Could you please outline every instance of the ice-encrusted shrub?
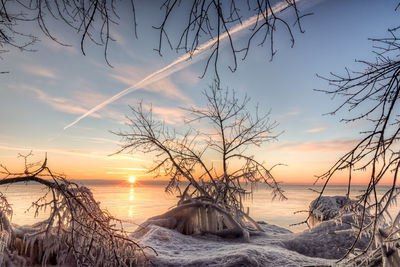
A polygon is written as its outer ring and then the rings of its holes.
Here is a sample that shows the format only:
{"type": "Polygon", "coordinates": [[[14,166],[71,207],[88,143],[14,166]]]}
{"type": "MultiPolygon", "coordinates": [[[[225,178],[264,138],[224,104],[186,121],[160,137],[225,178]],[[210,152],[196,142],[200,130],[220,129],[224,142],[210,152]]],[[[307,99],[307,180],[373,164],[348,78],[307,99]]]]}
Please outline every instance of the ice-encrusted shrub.
{"type": "Polygon", "coordinates": [[[30,227],[19,227],[10,225],[12,211],[4,196],[0,195],[1,229],[3,235],[8,237],[8,245],[2,249],[2,260],[18,266],[25,258],[29,264],[41,264],[52,263],[82,266],[131,266],[139,264],[138,260],[139,256],[143,260],[140,264],[145,264],[147,258],[145,252],[146,247],[142,247],[137,243],[130,239],[122,227],[122,222],[101,208],[89,189],[67,180],[61,175],[53,173],[47,166],[47,157],[39,167],[28,164],[25,156],[25,171],[21,173],[10,172],[5,166],[1,166],[4,177],[0,181],[0,186],[18,183],[37,183],[42,185],[48,190],[43,196],[33,203],[31,207],[35,212],[35,216],[40,213],[48,211],[47,219],[30,227]]]}
{"type": "MultiPolygon", "coordinates": [[[[213,85],[202,93],[206,103],[204,107],[192,107],[185,109],[187,116],[184,126],[179,129],[171,128],[168,124],[154,118],[151,107],[147,108],[141,103],[136,107],[131,107],[132,115],[128,119],[128,131],[115,133],[122,138],[122,149],[116,153],[126,152],[141,153],[154,155],[154,164],[148,171],[156,176],[168,177],[170,181],[165,191],[177,193],[179,200],[176,210],[164,214],[163,219],[171,219],[168,224],[175,220],[186,227],[177,226],[178,229],[191,228],[214,232],[227,229],[245,233],[250,229],[256,230],[261,229],[246,213],[243,203],[244,199],[252,195],[255,185],[259,183],[265,185],[271,189],[274,197],[285,199],[283,192],[271,173],[271,168],[267,168],[264,163],[255,159],[253,155],[249,155],[245,152],[249,147],[261,145],[277,138],[271,132],[276,127],[276,122],[271,121],[268,113],[261,115],[256,107],[251,113],[249,109],[249,98],[238,99],[234,91],[220,89],[220,84],[216,81],[213,85]],[[202,222],[209,221],[214,223],[209,225],[202,222]],[[250,185],[250,191],[244,185],[250,185]]],[[[190,234],[192,231],[181,230],[190,234]]]]}

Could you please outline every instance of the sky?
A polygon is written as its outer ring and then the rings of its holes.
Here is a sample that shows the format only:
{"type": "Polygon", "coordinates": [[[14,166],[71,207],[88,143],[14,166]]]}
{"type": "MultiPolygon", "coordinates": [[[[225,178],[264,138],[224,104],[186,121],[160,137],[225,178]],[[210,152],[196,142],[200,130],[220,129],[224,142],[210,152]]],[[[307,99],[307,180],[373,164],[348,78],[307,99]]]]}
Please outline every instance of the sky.
{"type": "MultiPolygon", "coordinates": [[[[46,151],[51,169],[75,179],[123,180],[133,175],[139,179],[154,179],[145,172],[152,163],[152,156],[138,153],[113,155],[120,147],[120,139],[110,131],[127,130],[125,115],[129,114],[129,105],[136,106],[141,100],[145,106],[153,106],[154,115],[172,127],[181,128],[184,114],[182,107],[203,105],[202,91],[212,84],[214,77],[213,71],[208,71],[203,79],[199,78],[204,70],[205,58],[200,56],[191,61],[185,61],[177,70],[157,81],[145,84],[64,130],[64,128],[90,109],[179,59],[184,53],[164,47],[161,58],[155,50],[158,44],[158,32],[151,27],[159,24],[158,7],[143,1],[137,1],[138,40],[134,36],[128,13],[122,8],[120,25],[113,26],[112,34],[116,41],[111,43],[108,52],[108,59],[113,67],[107,65],[103,56],[103,48],[88,42],[85,46],[86,56],[80,52],[78,35],[58,23],[50,26],[60,40],[72,45],[68,47],[61,46],[42,35],[36,25],[24,25],[22,29],[37,34],[42,40],[33,46],[34,52],[11,49],[1,57],[0,68],[10,72],[0,76],[0,162],[13,170],[21,170],[23,162],[17,155],[33,151],[35,160],[43,159],[46,151]]],[[[286,164],[273,170],[273,174],[278,181],[289,183],[309,183],[315,181],[315,176],[323,173],[361,137],[360,132],[368,128],[368,124],[362,122],[347,124],[340,122],[341,118],[352,116],[346,109],[333,116],[325,114],[335,109],[341,102],[341,98],[333,98],[313,89],[330,89],[326,81],[317,78],[315,74],[344,73],[344,66],[356,70],[362,70],[356,59],[373,60],[372,45],[368,38],[386,36],[389,28],[397,25],[396,1],[348,0],[325,1],[319,0],[301,0],[299,7],[306,13],[314,13],[302,19],[303,34],[294,28],[295,46],[291,47],[289,35],[280,27],[275,34],[275,46],[277,53],[271,62],[268,47],[253,45],[245,61],[239,60],[238,70],[232,73],[224,63],[219,68],[222,87],[234,89],[239,96],[248,95],[251,99],[250,105],[259,105],[261,112],[271,112],[271,119],[280,123],[274,132],[279,135],[278,140],[247,151],[268,166],[280,163],[286,164]]],[[[245,28],[235,38],[239,44],[245,41],[246,32],[245,28]]],[[[332,183],[343,183],[346,175],[339,173],[332,183]]],[[[360,173],[353,178],[356,183],[363,183],[365,173],[360,173]]],[[[222,63],[230,54],[226,45],[222,54],[222,63]]],[[[175,21],[170,28],[172,37],[175,32],[174,25],[175,21]]],[[[288,21],[295,20],[289,14],[288,21]]]]}

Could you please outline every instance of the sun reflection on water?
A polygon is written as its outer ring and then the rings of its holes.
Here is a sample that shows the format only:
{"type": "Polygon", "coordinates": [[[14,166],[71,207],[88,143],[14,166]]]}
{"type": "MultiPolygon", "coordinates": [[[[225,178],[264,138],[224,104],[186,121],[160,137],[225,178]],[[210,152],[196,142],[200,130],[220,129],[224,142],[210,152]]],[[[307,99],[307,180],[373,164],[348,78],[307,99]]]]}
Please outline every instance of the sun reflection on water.
{"type": "Polygon", "coordinates": [[[129,206],[129,217],[131,217],[132,219],[133,215],[133,206],[131,206],[133,205],[129,206]]]}
{"type": "MultiPolygon", "coordinates": [[[[134,186],[131,182],[130,189],[129,198],[130,202],[133,201],[134,201],[135,197],[135,191],[134,186]]],[[[131,203],[129,206],[129,217],[133,218],[133,206],[131,203]]]]}
{"type": "Polygon", "coordinates": [[[130,187],[130,189],[129,200],[132,201],[134,200],[134,196],[135,196],[134,192],[134,188],[132,184],[130,187]]]}

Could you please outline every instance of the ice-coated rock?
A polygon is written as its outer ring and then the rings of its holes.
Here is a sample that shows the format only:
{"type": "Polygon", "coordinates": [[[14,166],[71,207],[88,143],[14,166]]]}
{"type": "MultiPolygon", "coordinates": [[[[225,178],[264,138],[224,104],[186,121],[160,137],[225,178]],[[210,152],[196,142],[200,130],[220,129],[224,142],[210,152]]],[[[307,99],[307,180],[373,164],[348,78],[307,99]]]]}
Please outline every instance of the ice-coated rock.
{"type": "MultiPolygon", "coordinates": [[[[346,254],[347,250],[353,243],[356,239],[357,232],[351,228],[360,217],[353,212],[356,202],[344,196],[323,196],[314,200],[310,204],[310,217],[308,222],[313,228],[293,235],[282,242],[286,248],[311,257],[317,257],[331,259],[338,259],[342,257],[346,254]]],[[[363,250],[371,239],[363,234],[358,240],[355,247],[363,250]]],[[[363,207],[357,207],[359,210],[363,207]]]]}
{"type": "Polygon", "coordinates": [[[316,199],[311,202],[309,207],[310,213],[312,217],[311,224],[315,224],[314,219],[318,222],[326,221],[335,218],[339,215],[343,213],[344,214],[351,212],[350,210],[355,203],[356,202],[344,196],[322,196],[316,199]]]}
{"type": "MultiPolygon", "coordinates": [[[[343,215],[340,221],[334,220],[325,221],[310,229],[302,232],[291,235],[288,239],[282,241],[282,242],[286,248],[311,257],[315,257],[331,259],[340,259],[347,252],[346,248],[349,248],[353,243],[355,241],[357,232],[353,231],[350,224],[354,223],[354,219],[352,215],[343,215]]],[[[370,239],[363,235],[356,243],[356,249],[363,249],[367,246],[370,239]]]]}

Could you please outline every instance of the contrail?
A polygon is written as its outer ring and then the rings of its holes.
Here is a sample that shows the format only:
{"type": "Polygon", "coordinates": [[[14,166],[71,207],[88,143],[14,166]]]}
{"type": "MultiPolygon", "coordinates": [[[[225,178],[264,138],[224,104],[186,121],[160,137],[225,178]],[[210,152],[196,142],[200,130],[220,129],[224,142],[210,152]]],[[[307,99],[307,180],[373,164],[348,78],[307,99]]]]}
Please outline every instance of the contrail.
{"type": "MultiPolygon", "coordinates": [[[[214,44],[216,43],[216,39],[212,39],[201,45],[197,50],[192,53],[187,53],[183,55],[165,67],[160,69],[149,75],[140,81],[108,99],[94,107],[79,117],[71,123],[64,127],[64,131],[78,122],[84,118],[97,111],[101,109],[105,106],[111,103],[125,95],[133,91],[141,88],[168,76],[180,70],[189,65],[193,64],[201,58],[200,55],[214,44]],[[196,58],[192,57],[196,56],[196,58]]],[[[260,17],[256,15],[252,17],[237,25],[232,28],[229,33],[232,36],[249,27],[255,24],[260,17]]],[[[272,8],[273,12],[278,12],[288,7],[288,5],[285,1],[277,4],[272,8]]],[[[228,37],[228,33],[224,32],[220,37],[220,41],[222,41],[228,37]]],[[[300,0],[296,1],[299,2],[300,0]]]]}

